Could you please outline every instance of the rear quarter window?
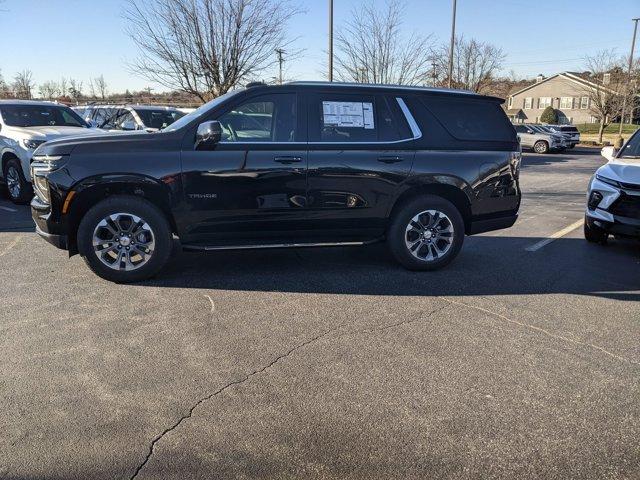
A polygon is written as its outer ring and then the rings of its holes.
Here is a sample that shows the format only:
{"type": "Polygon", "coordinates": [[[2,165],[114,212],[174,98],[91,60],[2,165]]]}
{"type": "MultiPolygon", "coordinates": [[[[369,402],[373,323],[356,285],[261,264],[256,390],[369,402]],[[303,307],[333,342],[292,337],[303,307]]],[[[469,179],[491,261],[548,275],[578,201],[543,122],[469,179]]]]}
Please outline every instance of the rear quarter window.
{"type": "Polygon", "coordinates": [[[453,137],[459,140],[467,140],[507,142],[515,140],[515,130],[497,101],[456,98],[444,98],[428,97],[421,100],[424,105],[436,118],[449,133],[453,137]]]}

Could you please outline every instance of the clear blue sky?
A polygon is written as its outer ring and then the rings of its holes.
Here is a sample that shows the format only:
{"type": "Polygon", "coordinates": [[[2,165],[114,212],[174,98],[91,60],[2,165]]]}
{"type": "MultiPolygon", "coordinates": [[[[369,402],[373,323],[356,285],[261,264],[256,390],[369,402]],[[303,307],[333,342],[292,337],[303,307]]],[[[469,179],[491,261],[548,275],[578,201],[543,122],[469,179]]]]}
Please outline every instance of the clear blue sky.
{"type": "MultiPolygon", "coordinates": [[[[87,84],[89,78],[104,74],[111,91],[135,90],[154,85],[129,73],[125,64],[138,54],[124,31],[125,23],[121,16],[124,0],[5,0],[0,6],[0,28],[2,32],[0,47],[0,70],[7,81],[19,70],[31,69],[37,83],[47,80],[58,80],[61,76],[77,78],[87,84]]],[[[565,70],[581,69],[584,55],[603,49],[615,48],[619,55],[628,55],[632,33],[631,17],[640,17],[640,0],[458,0],[457,33],[495,44],[507,53],[504,70],[530,77],[538,73],[549,74],[565,70]]],[[[288,76],[297,79],[320,79],[327,43],[327,0],[297,0],[305,10],[289,27],[292,36],[299,37],[296,47],[305,49],[304,57],[288,65],[288,76]]],[[[450,32],[451,0],[406,0],[406,14],[404,24],[407,30],[432,35],[439,42],[447,42],[450,32]]],[[[382,5],[384,0],[335,0],[335,20],[337,28],[348,16],[350,11],[367,1],[382,5]]]]}

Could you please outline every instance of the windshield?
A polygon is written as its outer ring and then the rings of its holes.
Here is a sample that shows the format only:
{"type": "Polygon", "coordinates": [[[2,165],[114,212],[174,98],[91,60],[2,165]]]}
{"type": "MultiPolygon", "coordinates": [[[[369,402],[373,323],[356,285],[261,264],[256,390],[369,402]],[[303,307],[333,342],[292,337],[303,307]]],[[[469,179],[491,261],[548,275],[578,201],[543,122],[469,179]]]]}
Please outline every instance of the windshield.
{"type": "Polygon", "coordinates": [[[0,113],[5,124],[9,126],[22,127],[53,126],[84,127],[88,128],[86,122],[76,113],[68,107],[56,105],[2,105],[0,108],[0,113]]]}
{"type": "Polygon", "coordinates": [[[134,108],[134,109],[146,128],[162,129],[172,124],[177,120],[186,115],[182,112],[175,110],[159,109],[155,110],[151,109],[140,109],[134,108]]]}
{"type": "Polygon", "coordinates": [[[640,157],[640,135],[637,131],[631,138],[624,146],[619,154],[619,158],[636,158],[640,157]]]}
{"type": "Polygon", "coordinates": [[[184,116],[163,130],[168,131],[175,131],[187,125],[207,112],[212,108],[214,108],[229,98],[244,90],[234,90],[214,99],[198,108],[192,112],[184,116]]]}

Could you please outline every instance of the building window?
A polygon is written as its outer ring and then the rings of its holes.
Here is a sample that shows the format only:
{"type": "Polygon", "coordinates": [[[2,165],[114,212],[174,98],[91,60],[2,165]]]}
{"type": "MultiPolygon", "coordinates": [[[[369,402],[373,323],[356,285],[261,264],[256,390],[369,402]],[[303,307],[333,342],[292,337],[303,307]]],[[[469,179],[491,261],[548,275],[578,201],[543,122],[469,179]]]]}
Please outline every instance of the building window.
{"type": "Polygon", "coordinates": [[[539,98],[538,107],[539,109],[543,109],[548,107],[551,106],[552,97],[541,97],[539,98]]]}
{"type": "Polygon", "coordinates": [[[589,107],[589,97],[587,96],[583,96],[581,97],[580,98],[580,109],[588,109],[589,107]]]}
{"type": "Polygon", "coordinates": [[[512,96],[511,98],[510,96],[508,99],[508,108],[512,108],[513,100],[512,96]]]}
{"type": "Polygon", "coordinates": [[[560,108],[563,109],[573,109],[573,97],[561,97],[560,102],[560,108]]]}
{"type": "Polygon", "coordinates": [[[523,108],[526,109],[532,109],[533,107],[533,98],[531,97],[527,97],[524,99],[523,108]]]}

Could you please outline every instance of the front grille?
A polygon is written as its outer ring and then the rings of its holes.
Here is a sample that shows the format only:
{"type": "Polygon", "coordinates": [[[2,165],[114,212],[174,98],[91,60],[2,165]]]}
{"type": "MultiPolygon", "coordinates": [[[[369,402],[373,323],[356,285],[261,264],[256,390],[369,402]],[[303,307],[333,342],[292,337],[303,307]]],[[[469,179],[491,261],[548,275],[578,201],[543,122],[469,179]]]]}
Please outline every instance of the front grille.
{"type": "Polygon", "coordinates": [[[640,196],[636,196],[628,195],[621,191],[621,196],[612,204],[609,210],[613,215],[618,216],[636,219],[640,219],[640,196]]]}
{"type": "Polygon", "coordinates": [[[636,184],[621,182],[619,182],[622,188],[629,190],[640,190],[640,184],[636,184]]]}

